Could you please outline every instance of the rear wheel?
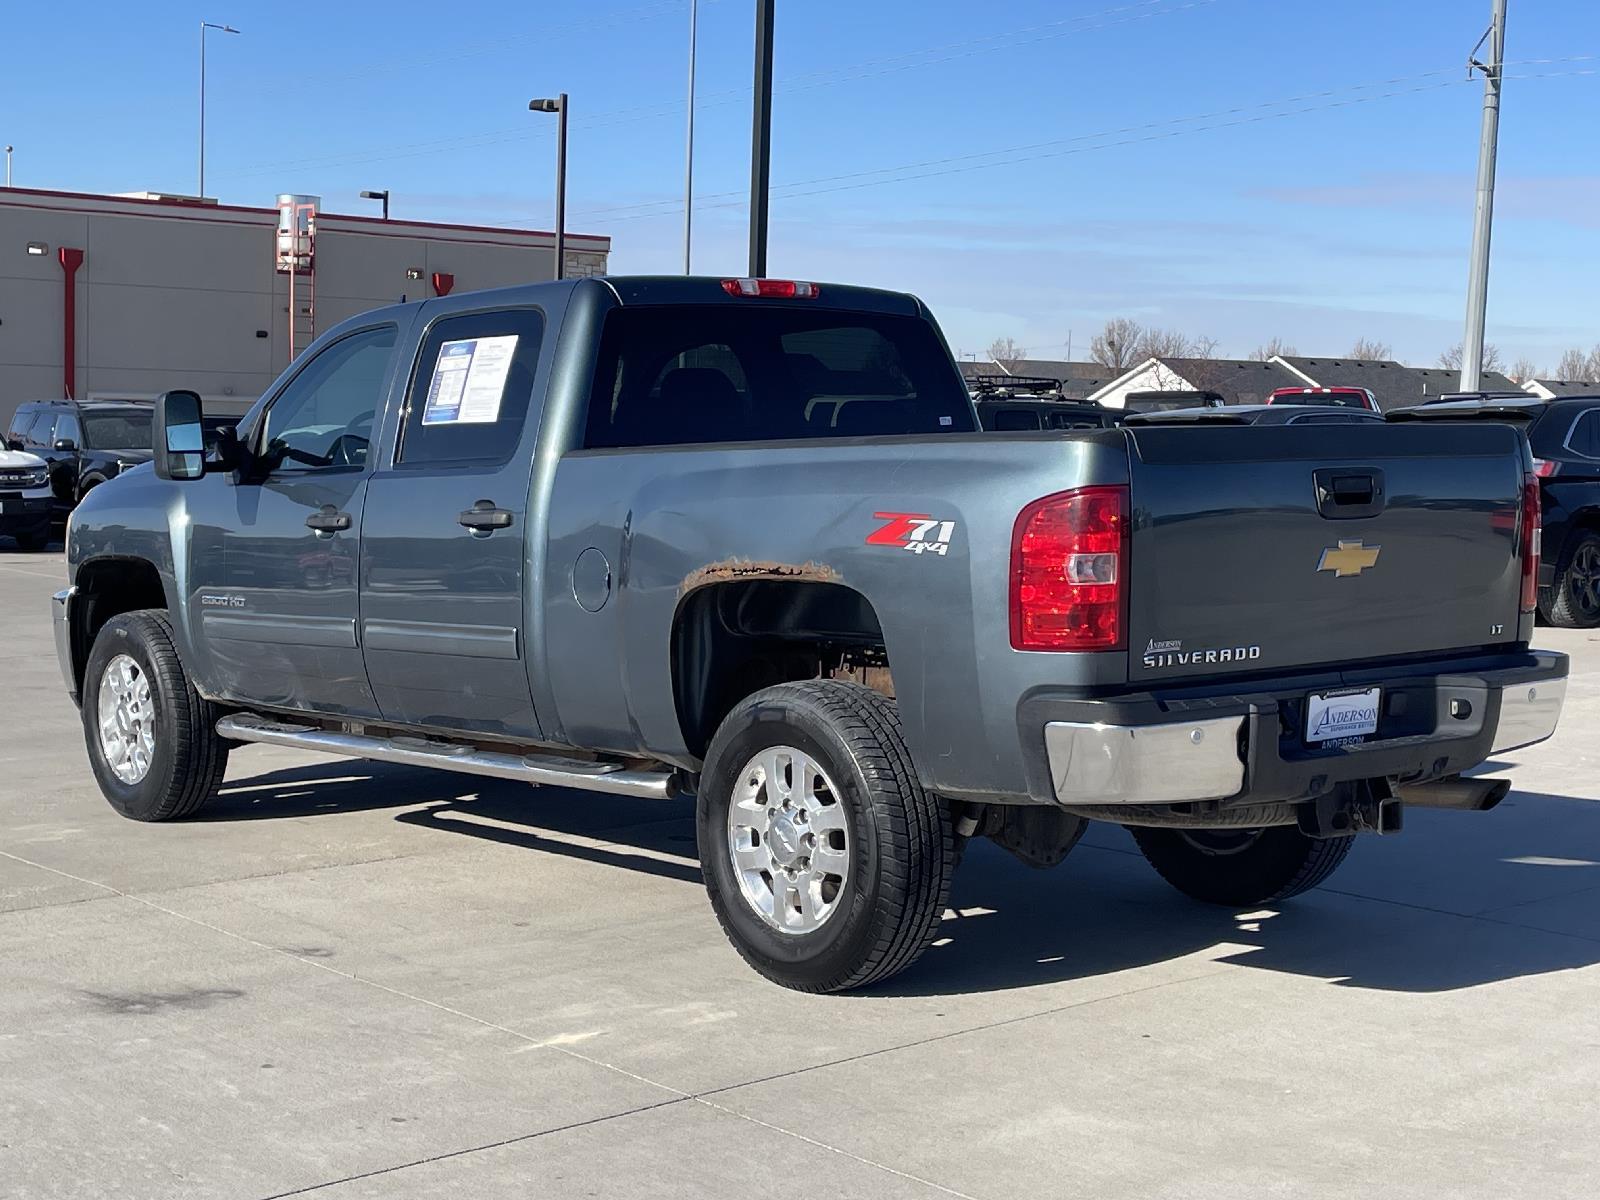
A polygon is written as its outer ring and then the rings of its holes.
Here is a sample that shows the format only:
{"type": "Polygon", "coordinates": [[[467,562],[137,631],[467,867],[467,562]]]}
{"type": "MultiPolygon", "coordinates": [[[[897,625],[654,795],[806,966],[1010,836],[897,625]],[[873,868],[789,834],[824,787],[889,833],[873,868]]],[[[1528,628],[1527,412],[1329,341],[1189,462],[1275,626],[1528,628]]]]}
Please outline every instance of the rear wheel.
{"type": "Polygon", "coordinates": [[[902,740],[895,703],[870,689],[833,680],[770,687],[743,700],[723,722],[706,757],[697,806],[697,840],[708,893],[719,922],[736,949],[757,972],[784,986],[808,992],[837,992],[878,982],[910,966],[932,940],[943,912],[955,859],[952,826],[946,803],[922,789],[902,740]]]}
{"type": "Polygon", "coordinates": [[[1347,856],[1354,840],[1350,837],[1323,839],[1310,838],[1293,825],[1244,830],[1130,827],[1130,831],[1147,860],[1168,883],[1190,897],[1210,903],[1241,907],[1284,900],[1320,885],[1347,856]]]}
{"type": "Polygon", "coordinates": [[[1549,589],[1547,603],[1542,605],[1546,618],[1552,625],[1568,628],[1593,628],[1600,624],[1600,534],[1588,530],[1577,534],[1564,564],[1559,567],[1553,586],[1549,589]]]}
{"type": "Polygon", "coordinates": [[[193,815],[214,795],[225,773],[228,748],[213,730],[219,714],[193,688],[179,659],[166,614],[156,610],[142,610],[115,616],[99,631],[85,668],[82,716],[90,762],[104,796],[120,814],[138,821],[162,821],[193,815]]]}

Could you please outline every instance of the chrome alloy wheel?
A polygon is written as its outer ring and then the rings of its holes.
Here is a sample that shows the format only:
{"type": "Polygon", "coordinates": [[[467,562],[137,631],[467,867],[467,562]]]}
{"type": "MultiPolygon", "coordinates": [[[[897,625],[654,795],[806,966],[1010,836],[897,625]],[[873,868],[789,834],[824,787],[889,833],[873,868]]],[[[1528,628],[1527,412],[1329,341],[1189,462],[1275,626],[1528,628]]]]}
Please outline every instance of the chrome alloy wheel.
{"type": "Polygon", "coordinates": [[[149,681],[135,660],[126,654],[118,654],[109,661],[102,676],[98,697],[98,713],[100,744],[107,764],[122,783],[133,785],[143,780],[150,768],[154,751],[154,713],[149,681]]]}
{"type": "Polygon", "coordinates": [[[836,788],[815,759],[793,747],[777,746],[762,750],[745,765],[736,779],[727,822],[728,851],[745,900],[767,925],[785,934],[809,934],[823,925],[836,911],[849,877],[851,857],[847,817],[836,788]]]}

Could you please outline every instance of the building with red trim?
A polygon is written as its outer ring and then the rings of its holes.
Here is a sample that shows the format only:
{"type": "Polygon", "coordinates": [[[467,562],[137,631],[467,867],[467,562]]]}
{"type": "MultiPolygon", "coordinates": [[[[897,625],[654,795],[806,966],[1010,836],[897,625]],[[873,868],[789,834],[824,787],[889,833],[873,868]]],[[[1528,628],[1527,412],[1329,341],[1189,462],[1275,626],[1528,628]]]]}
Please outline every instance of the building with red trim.
{"type": "MultiPolygon", "coordinates": [[[[143,194],[114,196],[0,187],[0,430],[23,399],[147,398],[174,387],[199,391],[212,412],[243,411],[289,363],[291,343],[303,350],[308,326],[319,332],[356,313],[400,300],[549,279],[554,275],[554,235],[547,231],[422,222],[317,212],[313,274],[293,276],[297,321],[291,326],[291,272],[278,270],[278,208],[230,206],[184,197],[143,194]]],[[[610,246],[609,237],[568,233],[565,246],[568,276],[605,273],[610,246]]]]}

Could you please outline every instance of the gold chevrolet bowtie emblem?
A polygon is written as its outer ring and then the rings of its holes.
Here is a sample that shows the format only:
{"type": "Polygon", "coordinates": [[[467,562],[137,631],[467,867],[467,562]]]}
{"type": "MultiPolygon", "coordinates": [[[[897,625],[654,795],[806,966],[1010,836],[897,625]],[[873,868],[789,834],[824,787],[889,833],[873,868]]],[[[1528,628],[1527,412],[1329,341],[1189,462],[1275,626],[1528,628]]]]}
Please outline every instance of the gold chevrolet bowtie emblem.
{"type": "Polygon", "coordinates": [[[1340,540],[1336,548],[1323,548],[1317,568],[1318,572],[1333,571],[1336,577],[1354,576],[1375,565],[1381,550],[1380,546],[1366,547],[1361,540],[1350,541],[1340,540]]]}

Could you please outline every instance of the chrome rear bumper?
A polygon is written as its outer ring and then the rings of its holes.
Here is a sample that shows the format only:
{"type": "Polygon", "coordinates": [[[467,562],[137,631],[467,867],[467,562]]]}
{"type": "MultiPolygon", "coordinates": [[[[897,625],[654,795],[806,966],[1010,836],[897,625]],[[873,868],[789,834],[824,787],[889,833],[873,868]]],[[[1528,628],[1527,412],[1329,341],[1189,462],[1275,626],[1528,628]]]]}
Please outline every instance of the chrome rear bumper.
{"type": "Polygon", "coordinates": [[[1150,701],[1072,701],[1072,719],[1047,720],[1042,731],[1053,800],[1064,805],[1158,805],[1220,799],[1248,803],[1292,800],[1326,792],[1331,784],[1362,779],[1427,779],[1458,774],[1497,754],[1543,741],[1555,732],[1566,694],[1566,656],[1537,650],[1528,664],[1501,671],[1423,673],[1374,680],[1387,690],[1407,693],[1412,705],[1393,717],[1386,713],[1378,736],[1367,742],[1336,748],[1310,747],[1286,731],[1285,711],[1298,713],[1304,689],[1263,684],[1249,695],[1223,695],[1188,701],[1194,719],[1150,701]]]}

